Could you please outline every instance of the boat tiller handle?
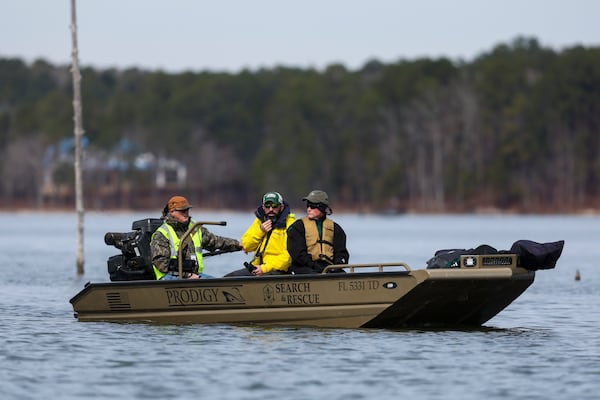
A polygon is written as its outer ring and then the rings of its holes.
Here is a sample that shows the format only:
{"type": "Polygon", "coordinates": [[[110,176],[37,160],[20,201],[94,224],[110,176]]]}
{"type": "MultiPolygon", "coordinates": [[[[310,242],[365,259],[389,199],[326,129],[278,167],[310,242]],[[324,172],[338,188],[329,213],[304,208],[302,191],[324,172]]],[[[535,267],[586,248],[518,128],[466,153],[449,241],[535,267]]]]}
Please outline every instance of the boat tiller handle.
{"type": "Polygon", "coordinates": [[[184,246],[185,241],[195,232],[203,225],[214,225],[225,226],[227,225],[226,221],[210,222],[212,221],[197,221],[185,232],[180,241],[180,245],[178,251],[178,267],[179,279],[183,279],[183,254],[182,254],[184,246]]]}

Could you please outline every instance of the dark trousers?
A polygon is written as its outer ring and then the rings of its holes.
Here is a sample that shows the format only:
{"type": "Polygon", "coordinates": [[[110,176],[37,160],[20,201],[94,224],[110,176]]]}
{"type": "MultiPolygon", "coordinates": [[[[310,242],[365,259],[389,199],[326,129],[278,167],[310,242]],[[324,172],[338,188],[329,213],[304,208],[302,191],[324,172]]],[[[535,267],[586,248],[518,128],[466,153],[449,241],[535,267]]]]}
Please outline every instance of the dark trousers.
{"type": "MultiPolygon", "coordinates": [[[[320,270],[316,270],[309,267],[293,267],[291,271],[295,274],[320,274],[322,273],[322,269],[320,270]]],[[[344,273],[346,272],[342,269],[332,269],[334,270],[329,270],[328,273],[344,273]]]]}
{"type": "MultiPolygon", "coordinates": [[[[224,277],[243,276],[257,276],[253,274],[246,268],[241,268],[243,269],[236,270],[224,275],[224,277]]],[[[264,274],[262,275],[285,275],[286,273],[276,270],[272,271],[264,274]]]]}

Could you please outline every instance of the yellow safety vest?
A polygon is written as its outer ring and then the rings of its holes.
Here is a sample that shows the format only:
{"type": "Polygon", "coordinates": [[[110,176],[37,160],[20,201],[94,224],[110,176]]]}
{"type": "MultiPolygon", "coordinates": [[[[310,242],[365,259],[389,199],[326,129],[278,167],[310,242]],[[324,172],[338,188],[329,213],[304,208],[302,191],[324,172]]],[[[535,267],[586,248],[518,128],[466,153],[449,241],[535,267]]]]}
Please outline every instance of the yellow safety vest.
{"type": "MultiPolygon", "coordinates": [[[[180,243],[180,239],[171,225],[165,223],[158,228],[153,235],[160,233],[169,240],[171,252],[170,257],[172,259],[177,260],[180,243]]],[[[195,256],[198,266],[198,273],[201,274],[203,270],[202,247],[202,235],[201,228],[198,228],[191,236],[195,251],[195,256]]],[[[166,273],[161,271],[153,265],[154,272],[157,280],[162,278],[166,273]]],[[[190,221],[188,228],[192,226],[194,222],[190,221]]]]}

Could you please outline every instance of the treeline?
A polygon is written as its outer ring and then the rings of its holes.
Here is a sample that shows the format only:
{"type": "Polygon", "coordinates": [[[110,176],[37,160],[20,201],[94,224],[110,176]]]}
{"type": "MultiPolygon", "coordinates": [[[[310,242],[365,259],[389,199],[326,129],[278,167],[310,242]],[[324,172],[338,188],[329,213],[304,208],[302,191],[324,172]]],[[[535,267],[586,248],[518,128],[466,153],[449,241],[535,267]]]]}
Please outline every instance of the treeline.
{"type": "MultiPolygon", "coordinates": [[[[386,64],[373,60],[354,72],[341,65],[332,65],[324,70],[278,68],[236,73],[194,72],[171,74],[158,71],[82,69],[83,122],[89,146],[86,151],[112,152],[124,137],[136,146],[134,150],[179,159],[188,167],[186,185],[178,191],[192,196],[195,203],[202,205],[204,196],[220,200],[223,207],[253,207],[262,192],[277,189],[290,199],[298,199],[315,187],[328,191],[337,207],[369,211],[449,211],[468,212],[486,208],[532,212],[569,212],[598,206],[600,177],[600,47],[575,47],[558,51],[542,47],[535,38],[518,38],[508,44],[501,44],[469,62],[425,58],[386,64]]],[[[47,147],[73,134],[72,86],[69,66],[53,66],[41,60],[29,65],[18,59],[0,59],[0,174],[0,194],[5,205],[22,198],[39,199],[47,147]]],[[[145,194],[149,184],[127,168],[119,170],[120,179],[145,194]]],[[[68,183],[69,171],[56,170],[68,183]]]]}

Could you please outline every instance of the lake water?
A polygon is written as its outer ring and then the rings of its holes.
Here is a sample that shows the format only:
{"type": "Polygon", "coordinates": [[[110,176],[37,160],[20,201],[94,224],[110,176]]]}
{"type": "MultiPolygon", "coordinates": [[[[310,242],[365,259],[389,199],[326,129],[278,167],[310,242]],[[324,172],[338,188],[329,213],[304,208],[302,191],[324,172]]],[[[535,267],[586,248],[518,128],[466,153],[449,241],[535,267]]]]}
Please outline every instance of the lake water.
{"type": "MultiPolygon", "coordinates": [[[[413,399],[597,399],[600,388],[600,216],[377,216],[336,214],[332,217],[346,229],[352,263],[406,261],[414,268],[422,267],[438,248],[471,248],[484,243],[503,251],[519,238],[545,242],[564,239],[566,246],[555,270],[538,271],[535,282],[523,295],[479,330],[404,331],[245,327],[225,325],[175,325],[84,323],[75,320],[69,300],[88,282],[107,281],[106,259],[118,251],[103,243],[105,231],[129,231],[132,221],[157,215],[87,213],[85,221],[85,278],[75,277],[76,219],[75,213],[1,213],[0,254],[3,273],[0,308],[0,399],[165,399],[170,398],[193,399],[413,399]],[[573,279],[579,270],[581,281],[573,279]]],[[[194,209],[193,216],[198,220],[228,221],[227,227],[210,227],[213,233],[239,238],[254,216],[250,213],[210,213],[194,209]]],[[[239,267],[249,257],[238,253],[206,258],[205,272],[220,276],[239,267]]]]}

